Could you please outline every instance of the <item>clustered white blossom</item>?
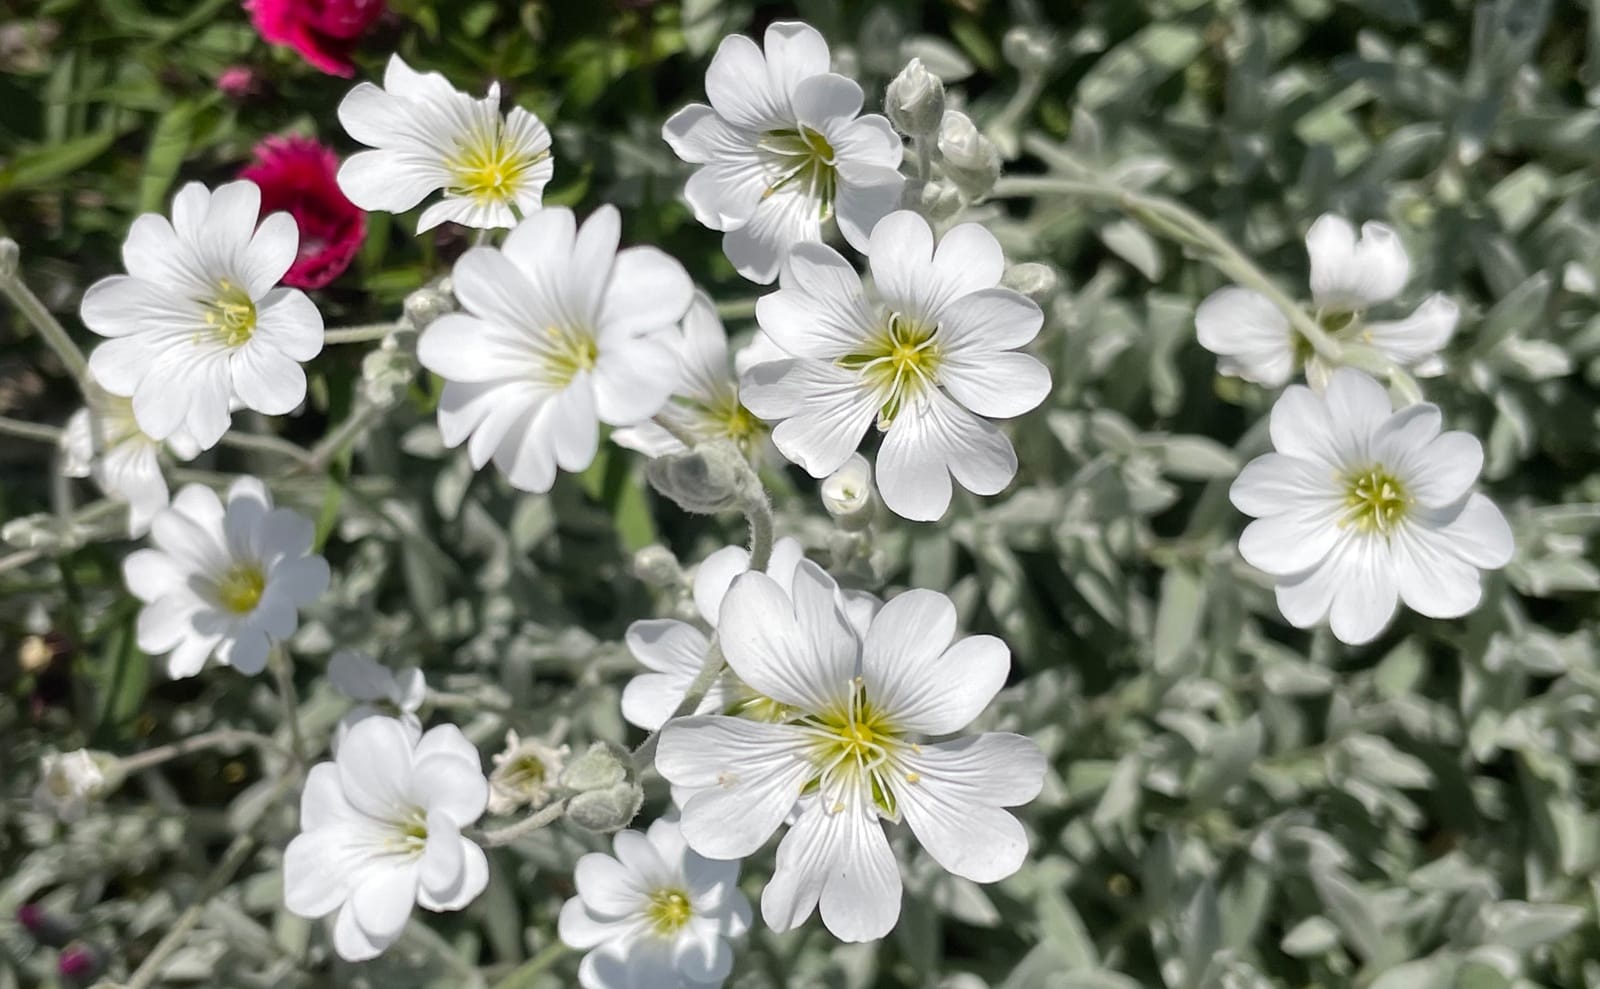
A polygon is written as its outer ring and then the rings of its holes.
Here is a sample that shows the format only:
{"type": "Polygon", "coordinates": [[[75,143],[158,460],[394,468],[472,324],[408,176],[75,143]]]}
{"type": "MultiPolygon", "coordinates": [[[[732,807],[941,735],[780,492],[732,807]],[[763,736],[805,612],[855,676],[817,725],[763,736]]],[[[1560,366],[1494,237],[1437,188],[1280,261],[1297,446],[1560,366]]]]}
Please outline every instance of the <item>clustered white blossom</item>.
{"type": "MultiPolygon", "coordinates": [[[[1001,155],[916,59],[888,88],[885,116],[862,114],[862,87],[831,70],[828,44],[807,24],[776,22],[760,44],[738,34],[722,40],[705,78],[707,100],[672,115],[662,137],[693,170],[683,195],[746,279],[779,286],[756,302],[757,335],[733,361],[716,305],[677,261],[651,246],[621,247],[623,215],[607,204],[586,217],[540,203],[553,169],[550,131],[520,106],[501,112],[498,84],[481,100],[391,57],[382,87],[362,82],[345,97],[338,116],[361,150],[338,173],[342,189],[362,209],[406,212],[441,190],[417,221],[419,233],[446,221],[509,233],[466,251],[450,272],[459,311],[418,320],[417,361],[444,381],[437,414],[441,438],[479,469],[492,460],[515,489],[538,493],[594,462],[603,435],[645,455],[762,466],[772,448],[819,480],[825,510],[852,540],[872,523],[875,500],[909,521],[942,519],[958,485],[980,496],[1000,493],[1018,473],[1018,456],[1001,425],[1051,398],[1051,372],[1026,351],[1046,321],[1039,303],[1001,284],[1007,263],[997,238],[973,221],[937,231],[928,221],[990,193],[1001,155]],[[931,156],[955,191],[920,182],[921,213],[903,208],[902,134],[931,156]],[[824,242],[833,226],[867,269],[824,242]],[[876,426],[874,463],[858,451],[876,426]]],[[[1010,648],[992,635],[959,636],[955,603],[935,590],[906,589],[886,600],[838,585],[794,537],[712,552],[687,581],[670,553],[651,583],[688,596],[680,618],[639,619],[626,629],[626,647],[644,668],[621,693],[622,717],[656,737],[655,763],[681,809],[580,859],[558,926],[586,989],[713,987],[728,979],[752,910],[737,886],[741,863],[783,830],[760,912],[771,930],[792,930],[814,913],[845,941],[881,939],[899,920],[903,868],[887,830],[903,824],[934,862],[969,881],[998,882],[1024,865],[1029,833],[1011,811],[1040,793],[1047,767],[1037,743],[1016,733],[964,733],[992,704],[1011,670],[1010,648]]],[[[129,531],[152,542],[125,558],[126,586],[141,601],[136,640],[176,677],[196,676],[209,661],[259,674],[332,581],[311,518],[276,505],[263,480],[241,476],[225,494],[191,483],[168,502],[163,453],[187,460],[220,441],[234,407],[285,415],[306,397],[305,363],[322,350],[322,316],[302,292],[276,287],[297,252],[295,223],[284,213],[260,219],[256,186],[182,188],[167,217],[139,216],[123,246],[127,274],[98,281],[83,298],[83,322],[107,339],[89,359],[94,384],[64,436],[65,468],[130,505],[129,531]]],[[[1480,602],[1480,571],[1505,566],[1514,550],[1506,519],[1475,487],[1483,448],[1426,402],[1395,408],[1381,383],[1315,353],[1272,297],[1234,286],[1213,294],[1196,311],[1197,335],[1225,373],[1276,389],[1303,367],[1310,386],[1288,385],[1270,412],[1272,451],[1248,463],[1230,489],[1234,505],[1250,516],[1238,552],[1271,578],[1284,617],[1359,645],[1380,635],[1401,602],[1428,618],[1458,618],[1480,602]]],[[[374,958],[398,939],[413,910],[460,911],[489,883],[483,813],[622,807],[621,828],[639,804],[638,765],[609,739],[571,760],[560,729],[543,738],[510,732],[487,777],[477,746],[452,724],[423,729],[424,675],[341,648],[326,666],[332,687],[354,703],[301,791],[300,831],[283,854],[283,902],[297,915],[331,919],[333,948],[351,962],[374,958]]],[[[1411,268],[1394,229],[1324,216],[1308,232],[1313,318],[1329,337],[1421,374],[1439,373],[1458,308],[1438,294],[1397,322],[1366,319],[1403,290],[1411,268]]],[[[70,822],[121,772],[81,751],[47,758],[35,802],[70,822]]]]}

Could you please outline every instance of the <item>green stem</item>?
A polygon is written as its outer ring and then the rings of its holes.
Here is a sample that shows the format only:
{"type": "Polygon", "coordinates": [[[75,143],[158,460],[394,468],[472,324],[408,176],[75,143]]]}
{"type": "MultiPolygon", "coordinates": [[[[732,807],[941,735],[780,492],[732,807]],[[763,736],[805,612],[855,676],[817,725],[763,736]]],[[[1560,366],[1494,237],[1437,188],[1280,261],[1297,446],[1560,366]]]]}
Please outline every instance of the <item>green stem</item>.
{"type": "Polygon", "coordinates": [[[350,445],[357,441],[363,433],[383,415],[384,408],[369,402],[362,402],[337,427],[314,446],[293,473],[308,473],[325,471],[332,462],[350,445]]]}
{"type": "Polygon", "coordinates": [[[4,294],[41,336],[77,380],[82,391],[89,381],[87,360],[68,333],[24,282],[15,271],[0,276],[0,294],[4,294]]]}
{"type": "Polygon", "coordinates": [[[273,435],[231,430],[220,439],[220,445],[242,450],[267,453],[295,460],[303,464],[310,460],[311,453],[298,445],[273,435]]]}
{"type": "Polygon", "coordinates": [[[494,985],[493,989],[528,989],[532,984],[534,978],[566,954],[569,950],[565,944],[558,940],[548,945],[533,958],[508,974],[494,985]]]}
{"type": "Polygon", "coordinates": [[[716,309],[718,316],[724,319],[746,319],[755,316],[757,298],[749,298],[716,303],[716,309]]]}
{"type": "Polygon", "coordinates": [[[637,771],[642,772],[652,764],[662,729],[676,719],[691,715],[725,668],[725,659],[719,642],[713,638],[702,667],[683,699],[662,726],[651,732],[631,755],[637,771]]]}
{"type": "Polygon", "coordinates": [[[366,342],[383,339],[396,331],[401,324],[394,322],[386,322],[345,327],[324,331],[324,345],[334,345],[366,342]]]}
{"type": "Polygon", "coordinates": [[[299,720],[297,693],[294,686],[292,665],[282,645],[274,645],[269,656],[269,664],[273,670],[290,735],[292,752],[296,763],[303,768],[306,764],[308,756],[299,720]]]}
{"type": "Polygon", "coordinates": [[[508,826],[483,832],[477,838],[478,843],[486,847],[497,847],[512,843],[523,836],[553,823],[564,815],[566,808],[566,801],[562,799],[553,802],[526,818],[508,826]]]}
{"type": "Polygon", "coordinates": [[[770,560],[774,541],[774,518],[769,498],[754,471],[750,470],[753,483],[745,502],[744,510],[750,529],[750,571],[764,572],[770,560]]]}
{"type": "Polygon", "coordinates": [[[0,434],[51,444],[59,442],[63,431],[59,428],[0,416],[0,434]]]}
{"type": "Polygon", "coordinates": [[[294,758],[292,754],[278,746],[268,737],[254,732],[230,729],[222,729],[200,734],[172,743],[152,748],[120,759],[120,768],[128,774],[152,768],[178,757],[200,751],[219,748],[235,748],[248,745],[290,759],[294,758]]]}
{"type": "Polygon", "coordinates": [[[123,989],[149,989],[159,977],[163,966],[182,945],[183,940],[200,919],[208,901],[223,889],[255,849],[256,840],[252,834],[246,833],[236,837],[208,878],[198,897],[180,916],[124,985],[123,989]]]}

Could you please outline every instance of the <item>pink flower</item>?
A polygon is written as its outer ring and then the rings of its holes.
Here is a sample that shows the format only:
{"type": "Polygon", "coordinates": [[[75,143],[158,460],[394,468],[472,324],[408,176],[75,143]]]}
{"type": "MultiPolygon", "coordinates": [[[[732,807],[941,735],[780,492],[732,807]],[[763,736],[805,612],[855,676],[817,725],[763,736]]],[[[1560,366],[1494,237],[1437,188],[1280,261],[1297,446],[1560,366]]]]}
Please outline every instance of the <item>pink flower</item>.
{"type": "Polygon", "coordinates": [[[306,289],[317,289],[329,283],[347,268],[364,239],[366,231],[365,213],[350,202],[336,183],[338,159],[333,151],[309,137],[269,137],[254,149],[255,162],[240,173],[240,177],[255,182],[261,189],[261,215],[287,210],[299,227],[298,257],[282,280],[286,285],[306,289]]]}
{"type": "Polygon", "coordinates": [[[254,70],[248,66],[237,65],[229,67],[219,74],[216,80],[217,89],[231,99],[240,100],[249,96],[255,91],[257,84],[254,70]]]}
{"type": "Polygon", "coordinates": [[[292,47],[314,66],[326,73],[346,77],[355,74],[350,55],[360,37],[386,10],[385,0],[244,0],[259,33],[267,41],[292,47]]]}

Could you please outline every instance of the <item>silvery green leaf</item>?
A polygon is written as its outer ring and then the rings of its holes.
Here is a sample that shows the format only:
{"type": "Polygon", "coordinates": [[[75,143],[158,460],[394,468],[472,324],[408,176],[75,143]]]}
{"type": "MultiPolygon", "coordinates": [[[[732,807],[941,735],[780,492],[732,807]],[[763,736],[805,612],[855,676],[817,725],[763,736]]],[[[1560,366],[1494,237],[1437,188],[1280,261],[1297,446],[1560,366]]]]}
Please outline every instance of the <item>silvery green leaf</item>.
{"type": "Polygon", "coordinates": [[[1492,358],[1497,365],[1512,376],[1527,381],[1542,381],[1572,373],[1572,361],[1565,351],[1555,343],[1542,340],[1514,337],[1502,341],[1495,351],[1492,358]]]}
{"type": "Polygon", "coordinates": [[[1099,231],[1100,238],[1107,247],[1138,270],[1150,281],[1155,282],[1160,280],[1165,268],[1161,246],[1144,228],[1130,220],[1119,219],[1102,226],[1099,231]]]}
{"type": "Polygon", "coordinates": [[[1152,646],[1155,667],[1160,673],[1176,673],[1184,656],[1199,645],[1197,638],[1206,598],[1206,583],[1197,575],[1184,567],[1174,566],[1163,575],[1152,646]]]}
{"type": "Polygon", "coordinates": [[[1187,480],[1208,480],[1218,478],[1230,478],[1237,475],[1241,466],[1239,456],[1226,446],[1207,437],[1195,435],[1165,436],[1149,443],[1161,460],[1165,472],[1171,476],[1187,480]]]}
{"type": "Polygon", "coordinates": [[[1536,903],[1508,900],[1490,905],[1484,909],[1482,917],[1490,941],[1512,948],[1527,949],[1559,939],[1582,924],[1589,916],[1587,909],[1566,904],[1548,903],[1536,903]]]}
{"type": "Polygon", "coordinates": [[[903,42],[902,53],[905,59],[920,58],[927,69],[947,84],[959,82],[971,76],[974,70],[972,62],[953,44],[939,37],[928,35],[916,35],[903,42]]]}
{"type": "Polygon", "coordinates": [[[1338,945],[1339,939],[1338,929],[1323,916],[1313,915],[1299,922],[1281,939],[1280,948],[1287,954],[1297,957],[1313,957],[1325,954],[1338,945]]]}
{"type": "Polygon", "coordinates": [[[1457,967],[1457,961],[1451,957],[1434,957],[1412,961],[1404,962],[1385,970],[1371,983],[1372,989],[1455,989],[1453,977],[1457,967]]]}

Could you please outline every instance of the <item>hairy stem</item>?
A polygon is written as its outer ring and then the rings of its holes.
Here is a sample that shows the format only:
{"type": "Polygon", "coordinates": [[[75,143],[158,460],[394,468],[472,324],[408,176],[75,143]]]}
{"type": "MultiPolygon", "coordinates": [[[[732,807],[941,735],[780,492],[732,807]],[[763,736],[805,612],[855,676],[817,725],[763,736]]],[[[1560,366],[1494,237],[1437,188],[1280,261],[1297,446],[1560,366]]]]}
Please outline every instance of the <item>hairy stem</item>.
{"type": "Polygon", "coordinates": [[[148,989],[155,984],[164,966],[182,945],[184,939],[201,918],[207,902],[223,889],[256,848],[256,838],[247,832],[236,837],[225,852],[221,860],[209,876],[196,900],[184,911],[124,985],[124,989],[148,989]]]}
{"type": "Polygon", "coordinates": [[[250,731],[230,729],[221,729],[200,734],[172,743],[156,747],[121,758],[120,767],[124,772],[131,773],[149,769],[181,756],[205,750],[252,746],[291,760],[295,758],[293,754],[283,749],[266,736],[250,731]]]}
{"type": "Polygon", "coordinates": [[[89,380],[86,358],[67,332],[32,291],[24,283],[16,271],[0,273],[0,291],[35,329],[77,380],[82,390],[89,380]]]}
{"type": "Polygon", "coordinates": [[[0,434],[46,443],[59,443],[63,431],[59,428],[0,416],[0,434]]]}
{"type": "Polygon", "coordinates": [[[302,769],[306,764],[308,756],[299,720],[297,693],[294,686],[292,665],[285,650],[275,644],[269,656],[269,664],[273,670],[291,739],[291,747],[295,761],[302,769]]]}
{"type": "Polygon", "coordinates": [[[395,322],[384,322],[382,323],[366,324],[327,330],[324,334],[324,345],[333,345],[366,342],[383,339],[396,331],[402,324],[395,322]]]}
{"type": "MultiPolygon", "coordinates": [[[[725,660],[719,641],[713,638],[702,668],[690,685],[685,696],[663,725],[670,724],[672,720],[692,714],[725,668],[725,660]]],[[[641,773],[652,764],[662,728],[657,728],[633,751],[632,756],[636,770],[641,773]]]]}
{"type": "Polygon", "coordinates": [[[528,989],[533,985],[535,978],[566,954],[569,950],[565,944],[558,940],[544,947],[535,957],[512,971],[494,985],[492,989],[528,989]]]}
{"type": "Polygon", "coordinates": [[[508,826],[483,832],[475,839],[485,847],[497,847],[512,843],[523,836],[553,823],[564,815],[566,808],[566,799],[560,799],[549,804],[528,817],[508,826]]]}

